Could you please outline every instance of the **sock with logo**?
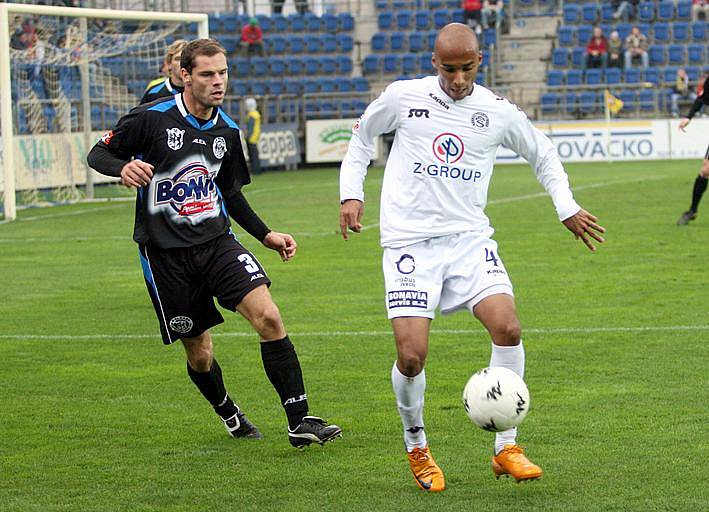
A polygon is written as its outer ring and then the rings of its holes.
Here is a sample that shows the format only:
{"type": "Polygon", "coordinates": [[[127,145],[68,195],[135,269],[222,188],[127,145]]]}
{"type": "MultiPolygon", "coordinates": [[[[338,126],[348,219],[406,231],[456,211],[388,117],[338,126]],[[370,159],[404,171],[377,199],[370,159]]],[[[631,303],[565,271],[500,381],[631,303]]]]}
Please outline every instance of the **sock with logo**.
{"type": "Polygon", "coordinates": [[[214,358],[209,372],[198,372],[192,368],[187,361],[187,371],[190,378],[217,413],[224,419],[230,418],[238,412],[238,408],[231,399],[226,391],[222,376],[221,368],[214,358]]]}
{"type": "Polygon", "coordinates": [[[396,397],[398,409],[404,429],[404,439],[407,451],[411,452],[415,448],[425,448],[427,444],[423,419],[424,397],[426,383],[425,370],[413,377],[403,376],[395,361],[391,373],[392,385],[396,397]]]}
{"type": "Polygon", "coordinates": [[[707,188],[708,178],[698,175],[694,183],[692,201],[690,211],[697,213],[698,206],[704,193],[707,188]]]}
{"type": "MultiPolygon", "coordinates": [[[[503,367],[513,371],[524,379],[525,361],[525,351],[521,340],[518,346],[499,346],[492,343],[492,352],[489,367],[503,367]]],[[[516,444],[517,427],[505,431],[496,433],[495,446],[495,454],[499,453],[506,444],[516,444]]]]}
{"type": "Polygon", "coordinates": [[[263,365],[267,376],[277,392],[288,418],[289,427],[293,429],[299,425],[308,412],[308,403],[303,381],[301,369],[297,355],[293,345],[288,336],[280,340],[260,342],[263,365]]]}

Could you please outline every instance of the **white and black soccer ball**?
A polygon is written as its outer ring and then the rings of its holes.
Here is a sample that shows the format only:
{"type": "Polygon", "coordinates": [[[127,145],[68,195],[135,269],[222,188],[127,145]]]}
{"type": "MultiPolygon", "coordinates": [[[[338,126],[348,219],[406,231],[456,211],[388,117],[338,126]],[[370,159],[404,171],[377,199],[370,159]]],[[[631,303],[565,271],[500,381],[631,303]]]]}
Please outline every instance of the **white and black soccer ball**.
{"type": "Polygon", "coordinates": [[[463,401],[466,412],[471,421],[484,430],[495,432],[503,431],[518,426],[526,416],[530,406],[530,398],[528,389],[522,378],[509,369],[500,367],[489,367],[477,371],[468,381],[463,392],[463,401]]]}

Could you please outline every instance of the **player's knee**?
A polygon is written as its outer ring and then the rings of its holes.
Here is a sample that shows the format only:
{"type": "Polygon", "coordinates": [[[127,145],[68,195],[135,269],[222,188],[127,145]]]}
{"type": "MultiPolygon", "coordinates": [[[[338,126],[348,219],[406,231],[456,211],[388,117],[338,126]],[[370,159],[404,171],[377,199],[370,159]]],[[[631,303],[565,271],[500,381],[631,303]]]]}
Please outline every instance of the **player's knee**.
{"type": "Polygon", "coordinates": [[[496,345],[510,346],[514,346],[519,344],[521,337],[521,327],[519,321],[516,319],[510,319],[497,327],[494,332],[494,340],[496,345]]]}
{"type": "Polygon", "coordinates": [[[213,359],[213,353],[211,344],[208,346],[196,346],[187,352],[187,355],[190,366],[195,370],[199,372],[208,372],[211,367],[213,359]]]}
{"type": "Polygon", "coordinates": [[[264,307],[254,316],[252,323],[259,334],[266,339],[271,339],[275,336],[278,336],[283,330],[283,325],[279,309],[275,303],[272,302],[264,307]]]}
{"type": "Polygon", "coordinates": [[[414,351],[404,351],[399,353],[398,360],[398,365],[404,375],[409,377],[413,377],[421,373],[425,365],[425,356],[414,351]]]}

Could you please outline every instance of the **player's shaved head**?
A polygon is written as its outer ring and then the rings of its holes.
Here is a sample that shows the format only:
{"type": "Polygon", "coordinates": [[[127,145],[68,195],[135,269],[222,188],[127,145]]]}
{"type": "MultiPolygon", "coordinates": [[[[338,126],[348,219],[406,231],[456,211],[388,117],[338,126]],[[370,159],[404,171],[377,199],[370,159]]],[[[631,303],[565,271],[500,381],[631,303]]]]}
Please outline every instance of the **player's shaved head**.
{"type": "Polygon", "coordinates": [[[455,100],[463,99],[472,92],[475,79],[482,59],[476,34],[466,25],[459,23],[451,23],[441,29],[436,39],[432,59],[432,63],[438,72],[440,86],[447,95],[455,100]]]}

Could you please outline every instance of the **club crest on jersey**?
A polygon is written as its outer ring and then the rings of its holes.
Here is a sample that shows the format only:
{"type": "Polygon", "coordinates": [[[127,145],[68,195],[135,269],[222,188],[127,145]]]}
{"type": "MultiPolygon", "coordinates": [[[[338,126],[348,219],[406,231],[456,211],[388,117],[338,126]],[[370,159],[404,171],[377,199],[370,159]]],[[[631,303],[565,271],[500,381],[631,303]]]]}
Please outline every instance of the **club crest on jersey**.
{"type": "Polygon", "coordinates": [[[396,263],[397,270],[402,274],[411,274],[415,269],[415,261],[413,256],[409,254],[403,254],[396,263]]]}
{"type": "Polygon", "coordinates": [[[213,150],[214,156],[218,159],[222,159],[226,152],[226,142],[224,138],[220,136],[215,138],[213,142],[213,150]]]}
{"type": "Polygon", "coordinates": [[[186,130],[181,130],[178,128],[172,128],[170,129],[166,129],[167,135],[167,144],[169,148],[176,151],[183,147],[183,136],[186,130]]]}
{"type": "Polygon", "coordinates": [[[170,320],[169,324],[171,329],[176,332],[183,334],[190,332],[193,326],[193,322],[191,318],[184,316],[176,316],[170,320]]]}
{"type": "Polygon", "coordinates": [[[155,205],[169,205],[179,216],[189,216],[213,210],[217,202],[218,196],[216,186],[213,181],[213,177],[205,166],[201,163],[191,163],[179,170],[175,177],[158,180],[155,186],[155,205]]]}
{"type": "Polygon", "coordinates": [[[452,164],[461,159],[464,153],[464,145],[460,137],[452,133],[442,133],[434,139],[432,148],[435,157],[440,161],[447,164],[452,164]]]}
{"type": "Polygon", "coordinates": [[[471,121],[474,128],[483,129],[487,129],[489,126],[489,117],[485,113],[481,112],[476,112],[471,116],[471,121]]]}

